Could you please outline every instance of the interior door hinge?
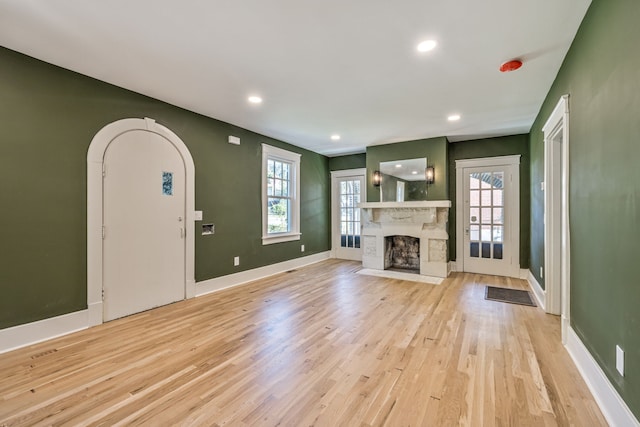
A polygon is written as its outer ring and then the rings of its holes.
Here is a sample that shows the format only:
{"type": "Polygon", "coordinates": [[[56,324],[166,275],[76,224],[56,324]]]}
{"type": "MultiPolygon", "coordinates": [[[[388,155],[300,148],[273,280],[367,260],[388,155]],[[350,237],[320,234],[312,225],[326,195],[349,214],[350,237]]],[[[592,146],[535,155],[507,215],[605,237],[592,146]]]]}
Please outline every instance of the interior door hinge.
{"type": "Polygon", "coordinates": [[[106,300],[105,299],[105,292],[103,288],[102,290],[102,301],[106,300]]]}
{"type": "Polygon", "coordinates": [[[105,239],[105,233],[106,235],[105,230],[105,226],[102,226],[102,239],[105,239]]]}
{"type": "Polygon", "coordinates": [[[106,177],[106,165],[104,162],[102,165],[102,176],[103,178],[106,177]]]}

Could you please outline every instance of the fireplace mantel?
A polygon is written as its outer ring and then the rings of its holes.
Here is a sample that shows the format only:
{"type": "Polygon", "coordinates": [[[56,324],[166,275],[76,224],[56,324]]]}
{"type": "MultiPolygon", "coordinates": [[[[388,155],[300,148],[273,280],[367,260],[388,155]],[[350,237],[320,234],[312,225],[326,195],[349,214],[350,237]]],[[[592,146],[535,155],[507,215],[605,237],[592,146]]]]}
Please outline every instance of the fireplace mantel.
{"type": "Polygon", "coordinates": [[[401,208],[401,209],[405,208],[409,209],[416,208],[451,208],[451,201],[447,200],[439,200],[437,201],[419,201],[397,202],[367,202],[359,203],[358,207],[366,209],[380,209],[391,208],[396,209],[401,208]]]}
{"type": "Polygon", "coordinates": [[[446,278],[449,273],[447,258],[448,242],[447,223],[451,202],[446,199],[436,201],[392,202],[365,202],[358,205],[362,211],[362,233],[363,267],[373,269],[383,270],[388,267],[385,265],[384,248],[385,237],[399,235],[415,237],[420,239],[420,274],[434,277],[446,278]]]}

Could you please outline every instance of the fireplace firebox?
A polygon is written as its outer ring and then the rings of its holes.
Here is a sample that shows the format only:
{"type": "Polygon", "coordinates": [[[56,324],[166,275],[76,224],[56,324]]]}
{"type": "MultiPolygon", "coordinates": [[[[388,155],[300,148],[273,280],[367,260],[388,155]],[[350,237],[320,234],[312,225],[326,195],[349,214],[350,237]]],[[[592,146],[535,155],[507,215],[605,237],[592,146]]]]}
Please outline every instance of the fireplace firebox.
{"type": "Polygon", "coordinates": [[[399,269],[411,272],[419,273],[420,269],[420,239],[412,236],[399,236],[385,236],[385,269],[399,269]]]}

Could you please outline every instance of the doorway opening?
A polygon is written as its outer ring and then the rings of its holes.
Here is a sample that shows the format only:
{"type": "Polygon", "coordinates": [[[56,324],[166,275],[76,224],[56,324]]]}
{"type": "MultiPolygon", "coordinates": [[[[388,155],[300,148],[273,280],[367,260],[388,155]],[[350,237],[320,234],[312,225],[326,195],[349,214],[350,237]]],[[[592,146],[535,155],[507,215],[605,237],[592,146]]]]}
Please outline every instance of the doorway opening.
{"type": "Polygon", "coordinates": [[[544,213],[545,217],[544,238],[545,303],[547,313],[561,315],[562,335],[563,342],[566,342],[570,316],[570,265],[569,212],[569,109],[569,95],[563,95],[543,128],[545,157],[544,168],[544,213]]]}

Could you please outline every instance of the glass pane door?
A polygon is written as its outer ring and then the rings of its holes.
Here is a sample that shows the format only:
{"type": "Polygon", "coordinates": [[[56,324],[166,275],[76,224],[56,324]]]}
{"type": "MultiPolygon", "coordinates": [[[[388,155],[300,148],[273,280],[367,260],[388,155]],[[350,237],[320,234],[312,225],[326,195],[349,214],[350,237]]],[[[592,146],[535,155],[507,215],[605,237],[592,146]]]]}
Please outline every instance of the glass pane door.
{"type": "Polygon", "coordinates": [[[469,248],[470,258],[503,259],[504,239],[504,171],[493,171],[491,172],[476,172],[468,174],[469,184],[469,199],[468,212],[470,225],[469,230],[469,248]]]}
{"type": "Polygon", "coordinates": [[[340,246],[344,248],[360,248],[360,210],[357,206],[360,201],[361,184],[360,179],[342,179],[340,183],[340,246]]]}
{"type": "Polygon", "coordinates": [[[333,224],[334,235],[333,240],[333,247],[337,258],[353,260],[361,260],[362,256],[361,247],[361,211],[357,204],[365,200],[364,190],[365,192],[364,175],[349,176],[335,177],[333,195],[334,193],[333,208],[334,213],[333,224]]]}
{"type": "Polygon", "coordinates": [[[464,205],[462,229],[458,231],[463,233],[463,247],[459,249],[463,258],[464,271],[505,276],[518,277],[519,273],[518,237],[519,229],[518,190],[518,165],[503,165],[475,167],[465,167],[461,175],[464,205]]]}

